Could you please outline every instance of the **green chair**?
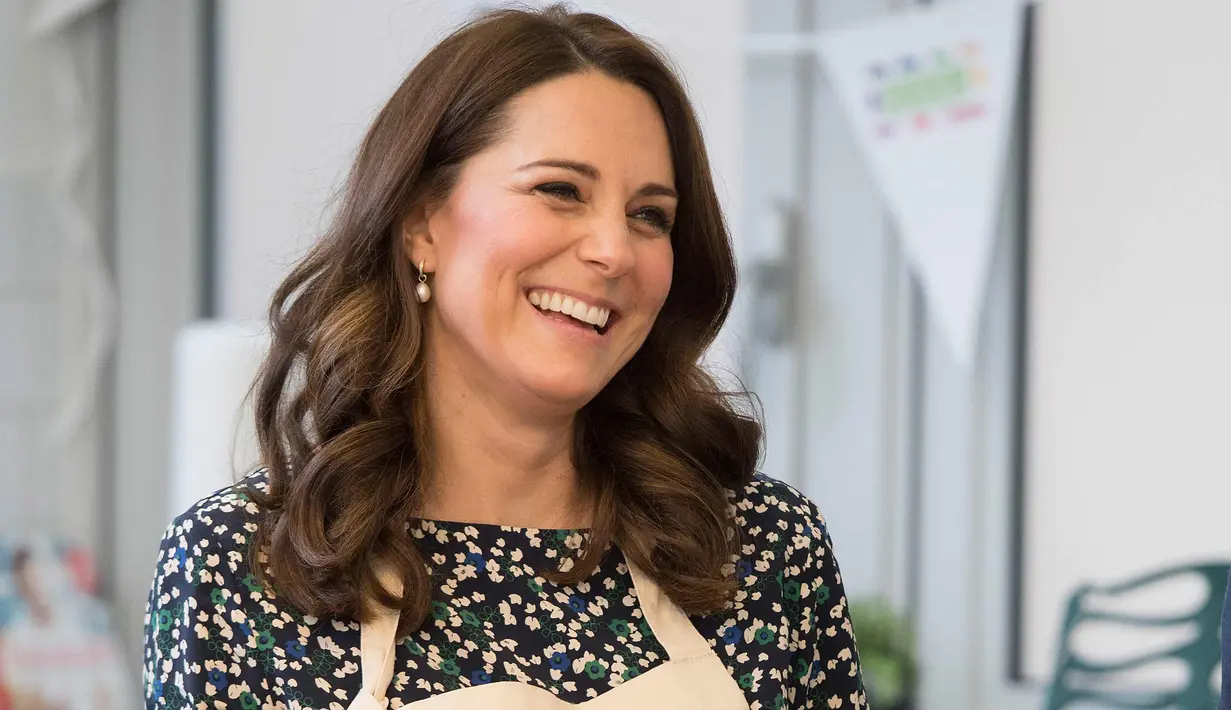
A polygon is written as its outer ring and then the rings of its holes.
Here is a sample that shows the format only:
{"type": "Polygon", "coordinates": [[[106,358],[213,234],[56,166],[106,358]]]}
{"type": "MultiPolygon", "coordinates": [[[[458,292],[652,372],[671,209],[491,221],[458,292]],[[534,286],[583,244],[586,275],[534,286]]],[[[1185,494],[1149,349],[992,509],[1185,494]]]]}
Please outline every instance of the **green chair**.
{"type": "Polygon", "coordinates": [[[1112,708],[1141,709],[1177,708],[1181,710],[1216,710],[1218,703],[1217,691],[1211,686],[1212,675],[1220,663],[1220,627],[1222,606],[1228,583],[1229,562],[1171,568],[1120,584],[1103,587],[1085,585],[1076,590],[1070,598],[1061,631],[1058,656],[1046,706],[1048,710],[1060,710],[1074,703],[1112,708]],[[1091,622],[1111,623],[1134,628],[1197,628],[1197,636],[1165,649],[1110,663],[1100,663],[1082,659],[1073,650],[1074,635],[1082,625],[1091,622]],[[1091,597],[1116,598],[1184,575],[1197,575],[1207,583],[1208,596],[1200,607],[1192,613],[1171,616],[1101,611],[1091,608],[1091,597]],[[1115,689],[1106,682],[1113,676],[1169,659],[1180,660],[1189,670],[1188,681],[1182,688],[1167,690],[1115,689]]]}

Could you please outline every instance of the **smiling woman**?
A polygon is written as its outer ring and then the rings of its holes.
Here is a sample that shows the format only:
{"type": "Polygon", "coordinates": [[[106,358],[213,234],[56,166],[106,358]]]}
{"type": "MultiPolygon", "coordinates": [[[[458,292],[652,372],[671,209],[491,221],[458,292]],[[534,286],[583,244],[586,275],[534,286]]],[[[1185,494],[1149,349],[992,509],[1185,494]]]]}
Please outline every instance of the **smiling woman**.
{"type": "MultiPolygon", "coordinates": [[[[434,273],[435,306],[426,310],[426,362],[449,364],[428,369],[428,385],[439,393],[465,391],[515,404],[514,421],[540,420],[553,441],[564,442],[574,414],[589,402],[641,348],[671,291],[673,267],[672,224],[677,209],[672,156],[667,133],[655,100],[644,89],[595,69],[586,69],[544,81],[512,97],[504,107],[499,139],[464,161],[439,199],[419,201],[402,225],[403,246],[413,262],[434,273]],[[607,327],[597,331],[586,319],[601,307],[608,314],[607,327]]],[[[589,493],[578,486],[570,491],[551,481],[550,487],[578,498],[561,501],[578,519],[557,522],[580,523],[589,515],[589,493]]],[[[434,492],[447,517],[451,492],[474,493],[450,481],[434,492]]],[[[503,495],[525,493],[525,480],[503,495]]]]}
{"type": "Polygon", "coordinates": [[[264,468],[188,509],[166,532],[149,601],[145,673],[148,707],[223,706],[489,708],[628,707],[864,707],[860,673],[840,575],[820,513],[794,489],[755,473],[761,427],[698,364],[727,316],[735,291],[735,264],[695,116],[675,75],[644,41],[604,17],[553,9],[492,12],[456,31],[415,66],[375,120],[361,147],[334,225],[276,292],[270,311],[273,347],[254,389],[264,468]]]}

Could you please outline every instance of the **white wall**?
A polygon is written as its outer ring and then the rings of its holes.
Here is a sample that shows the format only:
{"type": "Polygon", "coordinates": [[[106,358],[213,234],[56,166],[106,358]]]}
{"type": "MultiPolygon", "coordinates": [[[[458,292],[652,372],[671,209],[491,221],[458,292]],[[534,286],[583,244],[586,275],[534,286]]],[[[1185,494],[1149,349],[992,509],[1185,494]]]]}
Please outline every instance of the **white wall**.
{"type": "Polygon", "coordinates": [[[0,497],[0,532],[11,534],[32,524],[29,515],[36,489],[33,483],[39,462],[38,436],[46,425],[56,379],[53,365],[57,351],[53,326],[56,300],[55,244],[59,236],[51,222],[50,206],[45,187],[49,170],[52,130],[45,117],[53,113],[51,95],[43,82],[49,71],[49,53],[37,42],[23,37],[24,2],[0,4],[0,94],[6,99],[0,103],[0,482],[7,494],[0,497]]]}
{"type": "Polygon", "coordinates": [[[66,31],[84,98],[82,109],[97,115],[77,125],[91,129],[95,143],[69,196],[113,249],[120,325],[113,369],[103,372],[103,392],[83,430],[63,443],[49,438],[49,425],[65,399],[81,395],[85,345],[89,332],[88,275],[80,253],[55,217],[53,173],[65,157],[75,159],[79,139],[56,92],[55,59],[59,41],[23,37],[33,2],[0,2],[0,181],[0,535],[45,532],[87,545],[98,555],[105,588],[114,604],[116,628],[133,671],[140,653],[143,611],[159,539],[166,524],[163,489],[167,466],[170,346],[175,329],[195,313],[197,215],[191,211],[200,191],[196,175],[199,57],[195,4],[131,0],[80,18],[66,31]],[[116,230],[112,235],[107,219],[114,214],[116,230]]]}
{"type": "Polygon", "coordinates": [[[1040,676],[1049,671],[1062,602],[1073,586],[1086,581],[1114,581],[1178,563],[1231,557],[1227,507],[1231,497],[1231,277],[1231,92],[1229,88],[1231,4],[1217,0],[1069,0],[1044,4],[1040,24],[1033,217],[1026,584],[1027,671],[1040,676]]]}
{"type": "Polygon", "coordinates": [[[104,120],[98,97],[105,95],[106,24],[96,12],[56,37],[35,36],[28,32],[29,1],[0,4],[0,172],[0,491],[0,535],[46,533],[81,543],[94,543],[100,531],[98,495],[101,444],[97,400],[85,400],[82,427],[55,438],[51,427],[70,400],[77,399],[88,363],[82,361],[89,319],[87,277],[94,273],[66,229],[67,214],[95,227],[101,219],[104,162],[96,150],[104,141],[87,139],[83,133],[102,131],[104,120]],[[57,81],[82,92],[77,107],[58,100],[57,81]],[[72,85],[60,71],[70,65],[79,73],[72,85]],[[60,174],[73,179],[69,185],[56,184],[60,174]]]}
{"type": "Polygon", "coordinates": [[[325,229],[326,206],[368,124],[408,68],[463,10],[464,2],[409,2],[392,0],[361,3],[225,2],[220,5],[218,65],[219,136],[218,175],[220,264],[218,288],[220,316],[234,319],[263,318],[272,292],[298,254],[325,229]]]}
{"type": "Polygon", "coordinates": [[[200,236],[202,210],[201,159],[202,65],[200,3],[168,3],[161,0],[129,0],[116,6],[115,262],[120,329],[115,356],[114,448],[115,485],[106,503],[114,512],[113,550],[117,623],[125,651],[135,667],[140,656],[144,610],[161,535],[170,519],[165,505],[170,458],[173,348],[177,330],[198,315],[200,236]]]}

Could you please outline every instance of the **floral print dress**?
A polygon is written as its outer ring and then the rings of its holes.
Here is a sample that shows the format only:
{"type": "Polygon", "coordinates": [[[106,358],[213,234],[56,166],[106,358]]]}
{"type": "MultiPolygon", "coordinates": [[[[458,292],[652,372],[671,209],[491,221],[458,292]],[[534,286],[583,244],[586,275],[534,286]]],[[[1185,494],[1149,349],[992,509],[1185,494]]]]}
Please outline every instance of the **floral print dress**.
{"type": "MultiPolygon", "coordinates": [[[[391,709],[464,687],[505,680],[537,685],[572,703],[581,703],[663,663],[666,653],[643,618],[623,555],[614,546],[588,580],[573,587],[555,585],[541,575],[585,542],[585,532],[419,520],[410,527],[429,566],[435,589],[430,615],[421,628],[399,644],[389,694],[391,709]]],[[[146,616],[144,691],[147,708],[345,709],[361,686],[358,621],[305,616],[251,574],[259,512],[245,490],[268,486],[260,471],[200,502],[172,522],[163,538],[146,616]]],[[[734,571],[742,583],[727,611],[690,618],[695,628],[710,643],[744,693],[751,708],[867,708],[843,584],[823,520],[813,503],[785,484],[760,475],[742,490],[729,492],[744,546],[734,571]]]]}

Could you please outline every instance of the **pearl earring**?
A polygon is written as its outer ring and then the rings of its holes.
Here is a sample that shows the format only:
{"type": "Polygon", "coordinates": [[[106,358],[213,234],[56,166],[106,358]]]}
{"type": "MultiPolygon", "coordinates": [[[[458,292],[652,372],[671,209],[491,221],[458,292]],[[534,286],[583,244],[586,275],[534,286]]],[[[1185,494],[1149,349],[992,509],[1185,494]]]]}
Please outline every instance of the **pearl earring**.
{"type": "Polygon", "coordinates": [[[422,259],[418,266],[418,283],[415,288],[416,295],[420,303],[426,303],[431,297],[431,289],[426,282],[427,278],[423,270],[423,263],[422,259]]]}

